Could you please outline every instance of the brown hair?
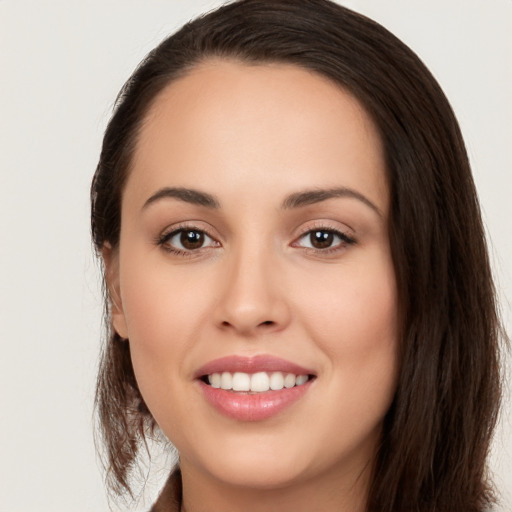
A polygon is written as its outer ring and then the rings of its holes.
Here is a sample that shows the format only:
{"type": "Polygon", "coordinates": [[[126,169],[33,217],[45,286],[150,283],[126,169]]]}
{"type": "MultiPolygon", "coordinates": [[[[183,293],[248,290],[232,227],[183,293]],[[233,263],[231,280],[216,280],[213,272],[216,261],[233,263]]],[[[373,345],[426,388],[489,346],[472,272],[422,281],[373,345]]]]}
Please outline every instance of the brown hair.
{"type": "MultiPolygon", "coordinates": [[[[397,393],[384,422],[382,442],[370,491],[368,510],[382,512],[481,512],[493,499],[492,487],[487,479],[486,462],[500,397],[499,337],[501,333],[479,206],[461,133],[449,104],[435,79],[410,49],[377,23],[327,0],[244,0],[231,3],[185,25],[151,52],[124,85],[104,137],[101,155],[92,185],[92,235],[98,252],[108,242],[114,249],[119,242],[121,199],[139,130],[149,107],[163,88],[205,59],[216,57],[241,60],[246,63],[290,63],[326,76],[354,95],[368,111],[379,130],[384,144],[391,198],[389,230],[401,312],[401,362],[397,393]]],[[[155,424],[139,393],[130,359],[129,346],[110,328],[108,296],[106,300],[107,338],[100,366],[96,396],[100,428],[107,451],[110,484],[116,492],[130,491],[129,477],[146,434],[155,424]]]]}

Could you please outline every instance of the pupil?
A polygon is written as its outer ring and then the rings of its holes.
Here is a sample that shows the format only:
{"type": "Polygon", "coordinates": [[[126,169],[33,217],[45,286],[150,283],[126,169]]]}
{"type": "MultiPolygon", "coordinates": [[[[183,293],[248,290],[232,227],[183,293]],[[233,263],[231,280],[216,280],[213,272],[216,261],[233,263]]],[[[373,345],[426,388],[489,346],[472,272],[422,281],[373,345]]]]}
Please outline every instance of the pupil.
{"type": "Polygon", "coordinates": [[[311,240],[312,246],[318,249],[330,247],[333,242],[334,235],[332,232],[324,231],[316,231],[311,234],[311,240]]]}
{"type": "Polygon", "coordinates": [[[183,231],[180,237],[180,241],[183,247],[190,250],[195,249],[202,247],[204,240],[204,233],[197,231],[183,231]]]}

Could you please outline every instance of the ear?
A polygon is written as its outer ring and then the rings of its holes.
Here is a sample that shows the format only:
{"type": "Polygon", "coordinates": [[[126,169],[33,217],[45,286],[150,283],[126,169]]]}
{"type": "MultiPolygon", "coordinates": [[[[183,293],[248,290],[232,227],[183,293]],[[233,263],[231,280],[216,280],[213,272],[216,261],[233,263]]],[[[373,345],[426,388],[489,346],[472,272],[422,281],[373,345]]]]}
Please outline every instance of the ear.
{"type": "Polygon", "coordinates": [[[128,333],[126,321],[123,309],[120,290],[119,259],[118,251],[112,248],[109,243],[105,243],[101,251],[105,269],[105,277],[108,293],[108,299],[110,302],[111,322],[114,329],[121,338],[128,339],[128,333]]]}

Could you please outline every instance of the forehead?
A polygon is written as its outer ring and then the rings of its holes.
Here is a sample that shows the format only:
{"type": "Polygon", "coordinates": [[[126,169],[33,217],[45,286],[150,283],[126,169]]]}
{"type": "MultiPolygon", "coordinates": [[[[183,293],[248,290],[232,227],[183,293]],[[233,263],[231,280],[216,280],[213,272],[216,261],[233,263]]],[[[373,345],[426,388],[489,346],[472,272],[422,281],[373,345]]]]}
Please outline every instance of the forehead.
{"type": "Polygon", "coordinates": [[[295,185],[297,189],[319,186],[344,186],[363,189],[386,211],[387,189],[381,140],[374,123],[361,105],[353,96],[325,77],[293,65],[281,64],[249,64],[225,60],[211,60],[197,66],[181,78],[173,82],[157,96],[146,116],[139,134],[129,180],[141,195],[148,194],[157,187],[173,185],[197,187],[198,182],[215,192],[227,183],[234,185],[240,181],[249,193],[250,187],[295,185]]]}

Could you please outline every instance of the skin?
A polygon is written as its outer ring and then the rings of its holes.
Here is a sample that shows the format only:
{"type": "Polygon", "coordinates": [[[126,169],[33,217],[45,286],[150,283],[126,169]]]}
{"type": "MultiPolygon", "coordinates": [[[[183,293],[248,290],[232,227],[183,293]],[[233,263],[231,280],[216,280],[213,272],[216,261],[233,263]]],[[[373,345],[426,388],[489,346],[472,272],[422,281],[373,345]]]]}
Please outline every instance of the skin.
{"type": "Polygon", "coordinates": [[[156,99],[143,126],[122,200],[122,223],[119,247],[103,250],[114,303],[113,319],[115,329],[130,345],[135,373],[142,395],[160,427],[179,450],[184,489],[184,509],[188,511],[310,511],[312,502],[316,511],[363,511],[383,420],[395,393],[397,368],[397,307],[396,286],[387,231],[389,196],[381,140],[369,116],[352,96],[321,76],[290,65],[251,65],[218,59],[204,63],[170,85],[156,99]],[[227,355],[275,355],[313,370],[316,376],[305,396],[284,411],[264,421],[240,422],[222,415],[204,399],[193,374],[205,363],[227,355]],[[163,187],[187,187],[213,195],[220,207],[210,208],[167,196],[143,205],[163,187]],[[283,203],[292,193],[341,187],[356,193],[283,209],[283,203]],[[203,246],[178,254],[168,251],[179,247],[179,235],[161,245],[162,236],[181,228],[204,230],[208,235],[203,246]],[[337,230],[356,241],[350,244],[333,235],[330,247],[314,248],[308,230],[337,230]]]}

